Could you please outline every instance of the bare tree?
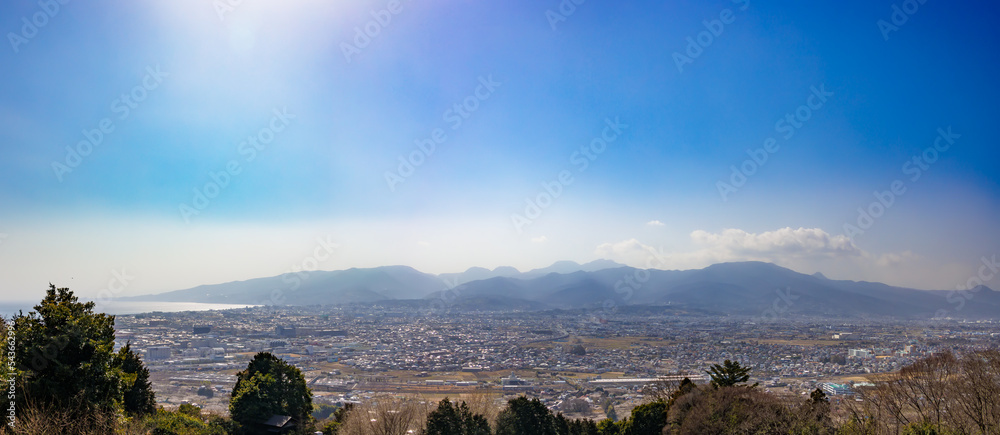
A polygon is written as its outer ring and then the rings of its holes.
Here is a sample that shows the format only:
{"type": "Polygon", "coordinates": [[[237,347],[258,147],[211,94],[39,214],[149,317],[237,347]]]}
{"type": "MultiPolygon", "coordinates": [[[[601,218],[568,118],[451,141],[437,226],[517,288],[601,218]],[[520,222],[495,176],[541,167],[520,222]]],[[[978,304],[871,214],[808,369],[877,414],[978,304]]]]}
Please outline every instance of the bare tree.
{"type": "Polygon", "coordinates": [[[415,433],[421,431],[426,422],[426,417],[431,408],[429,403],[416,398],[383,396],[366,403],[354,407],[347,416],[339,432],[348,435],[404,435],[411,430],[415,433]]]}

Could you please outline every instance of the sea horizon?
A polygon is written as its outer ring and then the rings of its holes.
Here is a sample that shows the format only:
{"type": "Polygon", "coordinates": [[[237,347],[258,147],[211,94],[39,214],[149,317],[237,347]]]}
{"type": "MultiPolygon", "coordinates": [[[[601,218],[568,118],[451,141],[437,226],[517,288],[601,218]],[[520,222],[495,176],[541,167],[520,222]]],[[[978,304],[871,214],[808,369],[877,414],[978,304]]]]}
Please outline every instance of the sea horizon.
{"type": "MultiPolygon", "coordinates": [[[[159,312],[167,313],[191,311],[204,311],[237,309],[258,306],[246,304],[223,304],[213,303],[179,302],[133,301],[116,301],[106,302],[95,301],[94,312],[115,315],[126,315],[159,312]]],[[[0,302],[0,314],[5,318],[9,318],[22,311],[26,314],[31,311],[41,301],[14,301],[12,302],[0,302]]],[[[90,302],[90,300],[81,299],[81,302],[90,302]]]]}

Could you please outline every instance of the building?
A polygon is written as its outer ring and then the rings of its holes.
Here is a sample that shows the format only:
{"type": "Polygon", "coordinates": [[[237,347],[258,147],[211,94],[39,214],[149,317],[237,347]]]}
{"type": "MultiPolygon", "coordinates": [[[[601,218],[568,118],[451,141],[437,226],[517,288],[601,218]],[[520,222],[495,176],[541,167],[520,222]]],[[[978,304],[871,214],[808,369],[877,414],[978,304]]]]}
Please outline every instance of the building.
{"type": "Polygon", "coordinates": [[[852,393],[850,387],[844,384],[828,383],[822,383],[820,386],[823,392],[830,396],[845,395],[852,393]]]}
{"type": "Polygon", "coordinates": [[[857,358],[871,358],[875,355],[872,351],[865,349],[850,349],[848,353],[848,357],[857,358]]]}
{"type": "Polygon", "coordinates": [[[502,390],[505,391],[521,391],[532,390],[535,388],[525,380],[518,378],[515,373],[511,372],[510,376],[505,378],[501,378],[502,390]]]}
{"type": "Polygon", "coordinates": [[[157,347],[151,347],[147,348],[146,353],[146,358],[151,361],[164,360],[168,360],[171,356],[171,350],[169,347],[159,346],[157,347]]]}

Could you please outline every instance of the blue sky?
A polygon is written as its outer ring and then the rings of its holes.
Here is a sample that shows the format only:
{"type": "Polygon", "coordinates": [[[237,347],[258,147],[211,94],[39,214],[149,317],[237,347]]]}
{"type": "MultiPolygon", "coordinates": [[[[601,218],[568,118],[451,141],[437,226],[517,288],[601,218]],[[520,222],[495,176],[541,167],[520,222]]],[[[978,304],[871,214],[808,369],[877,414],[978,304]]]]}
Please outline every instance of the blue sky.
{"type": "Polygon", "coordinates": [[[0,4],[0,27],[8,44],[0,48],[0,299],[34,299],[51,282],[94,295],[122,270],[130,277],[120,294],[140,294],[282,273],[307,264],[319,248],[335,247],[319,269],[405,264],[433,273],[506,265],[529,269],[565,259],[580,261],[608,258],[640,267],[686,269],[722,261],[761,260],[841,279],[872,280],[921,288],[952,289],[969,283],[1000,245],[997,131],[999,10],[992,5],[933,2],[854,1],[825,5],[772,1],[585,2],[531,1],[322,2],[194,1],[60,3],[56,1],[0,4]],[[904,188],[881,213],[873,192],[890,191],[895,180],[904,188]],[[878,21],[893,23],[895,7],[911,10],[885,38],[878,21]],[[860,227],[858,207],[880,215],[854,233],[845,224],[860,227]],[[439,140],[428,154],[416,144],[436,135],[439,140]],[[933,150],[937,136],[950,127],[953,136],[933,150]],[[749,151],[768,157],[762,165],[752,162],[749,151]],[[933,162],[911,161],[925,153],[933,162]],[[721,195],[720,182],[734,187],[721,195]]]}

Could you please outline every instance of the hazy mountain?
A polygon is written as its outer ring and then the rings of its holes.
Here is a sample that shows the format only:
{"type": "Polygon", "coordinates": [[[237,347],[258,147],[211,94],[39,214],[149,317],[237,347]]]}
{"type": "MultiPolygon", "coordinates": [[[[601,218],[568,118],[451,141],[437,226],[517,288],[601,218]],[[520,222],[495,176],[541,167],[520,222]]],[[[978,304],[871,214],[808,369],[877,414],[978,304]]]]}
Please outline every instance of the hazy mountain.
{"type": "Polygon", "coordinates": [[[716,264],[703,269],[682,271],[640,270],[628,267],[564,274],[553,274],[531,279],[503,278],[469,282],[450,291],[457,301],[467,297],[506,297],[513,300],[538,301],[555,308],[600,308],[604,306],[647,305],[674,305],[696,310],[755,316],[771,319],[790,314],[845,316],[855,317],[888,316],[912,318],[930,318],[944,311],[944,315],[954,317],[1000,317],[1000,294],[985,287],[969,292],[975,303],[960,294],[946,291],[926,291],[890,286],[878,283],[832,280],[819,276],[803,274],[768,263],[754,262],[716,264]]]}
{"type": "Polygon", "coordinates": [[[491,270],[480,267],[472,267],[463,272],[457,273],[449,273],[439,274],[438,277],[448,285],[453,286],[473,281],[487,279],[495,277],[513,277],[522,274],[515,268],[507,266],[502,266],[491,270]]]}
{"type": "Polygon", "coordinates": [[[155,295],[132,298],[136,300],[295,305],[330,304],[418,299],[462,309],[603,309],[607,307],[645,306],[670,306],[692,311],[747,315],[770,319],[791,315],[821,315],[859,317],[890,316],[908,318],[930,318],[936,316],[975,318],[1000,318],[1000,293],[982,285],[968,292],[915,290],[878,283],[828,279],[820,274],[806,275],[770,263],[754,262],[723,263],[696,270],[673,271],[636,269],[605,260],[582,265],[572,262],[558,262],[548,267],[521,273],[512,268],[472,268],[459,274],[434,276],[403,266],[313,272],[203,286],[155,295]],[[445,284],[447,279],[468,281],[455,285],[445,284]]]}
{"type": "Polygon", "coordinates": [[[290,305],[333,304],[349,302],[370,302],[397,299],[419,299],[430,293],[446,289],[445,284],[434,275],[423,273],[406,266],[386,266],[367,269],[354,268],[340,271],[318,271],[293,273],[272,277],[210,285],[204,285],[189,289],[131,298],[132,300],[248,304],[285,304],[290,305]]]}
{"type": "Polygon", "coordinates": [[[438,275],[446,284],[453,286],[479,280],[484,280],[497,277],[508,277],[522,279],[536,278],[552,273],[567,274],[579,271],[589,272],[626,266],[610,260],[600,259],[582,265],[572,261],[558,261],[547,267],[521,272],[516,268],[508,266],[502,266],[491,270],[480,267],[473,267],[463,272],[457,273],[446,273],[438,275]]]}

